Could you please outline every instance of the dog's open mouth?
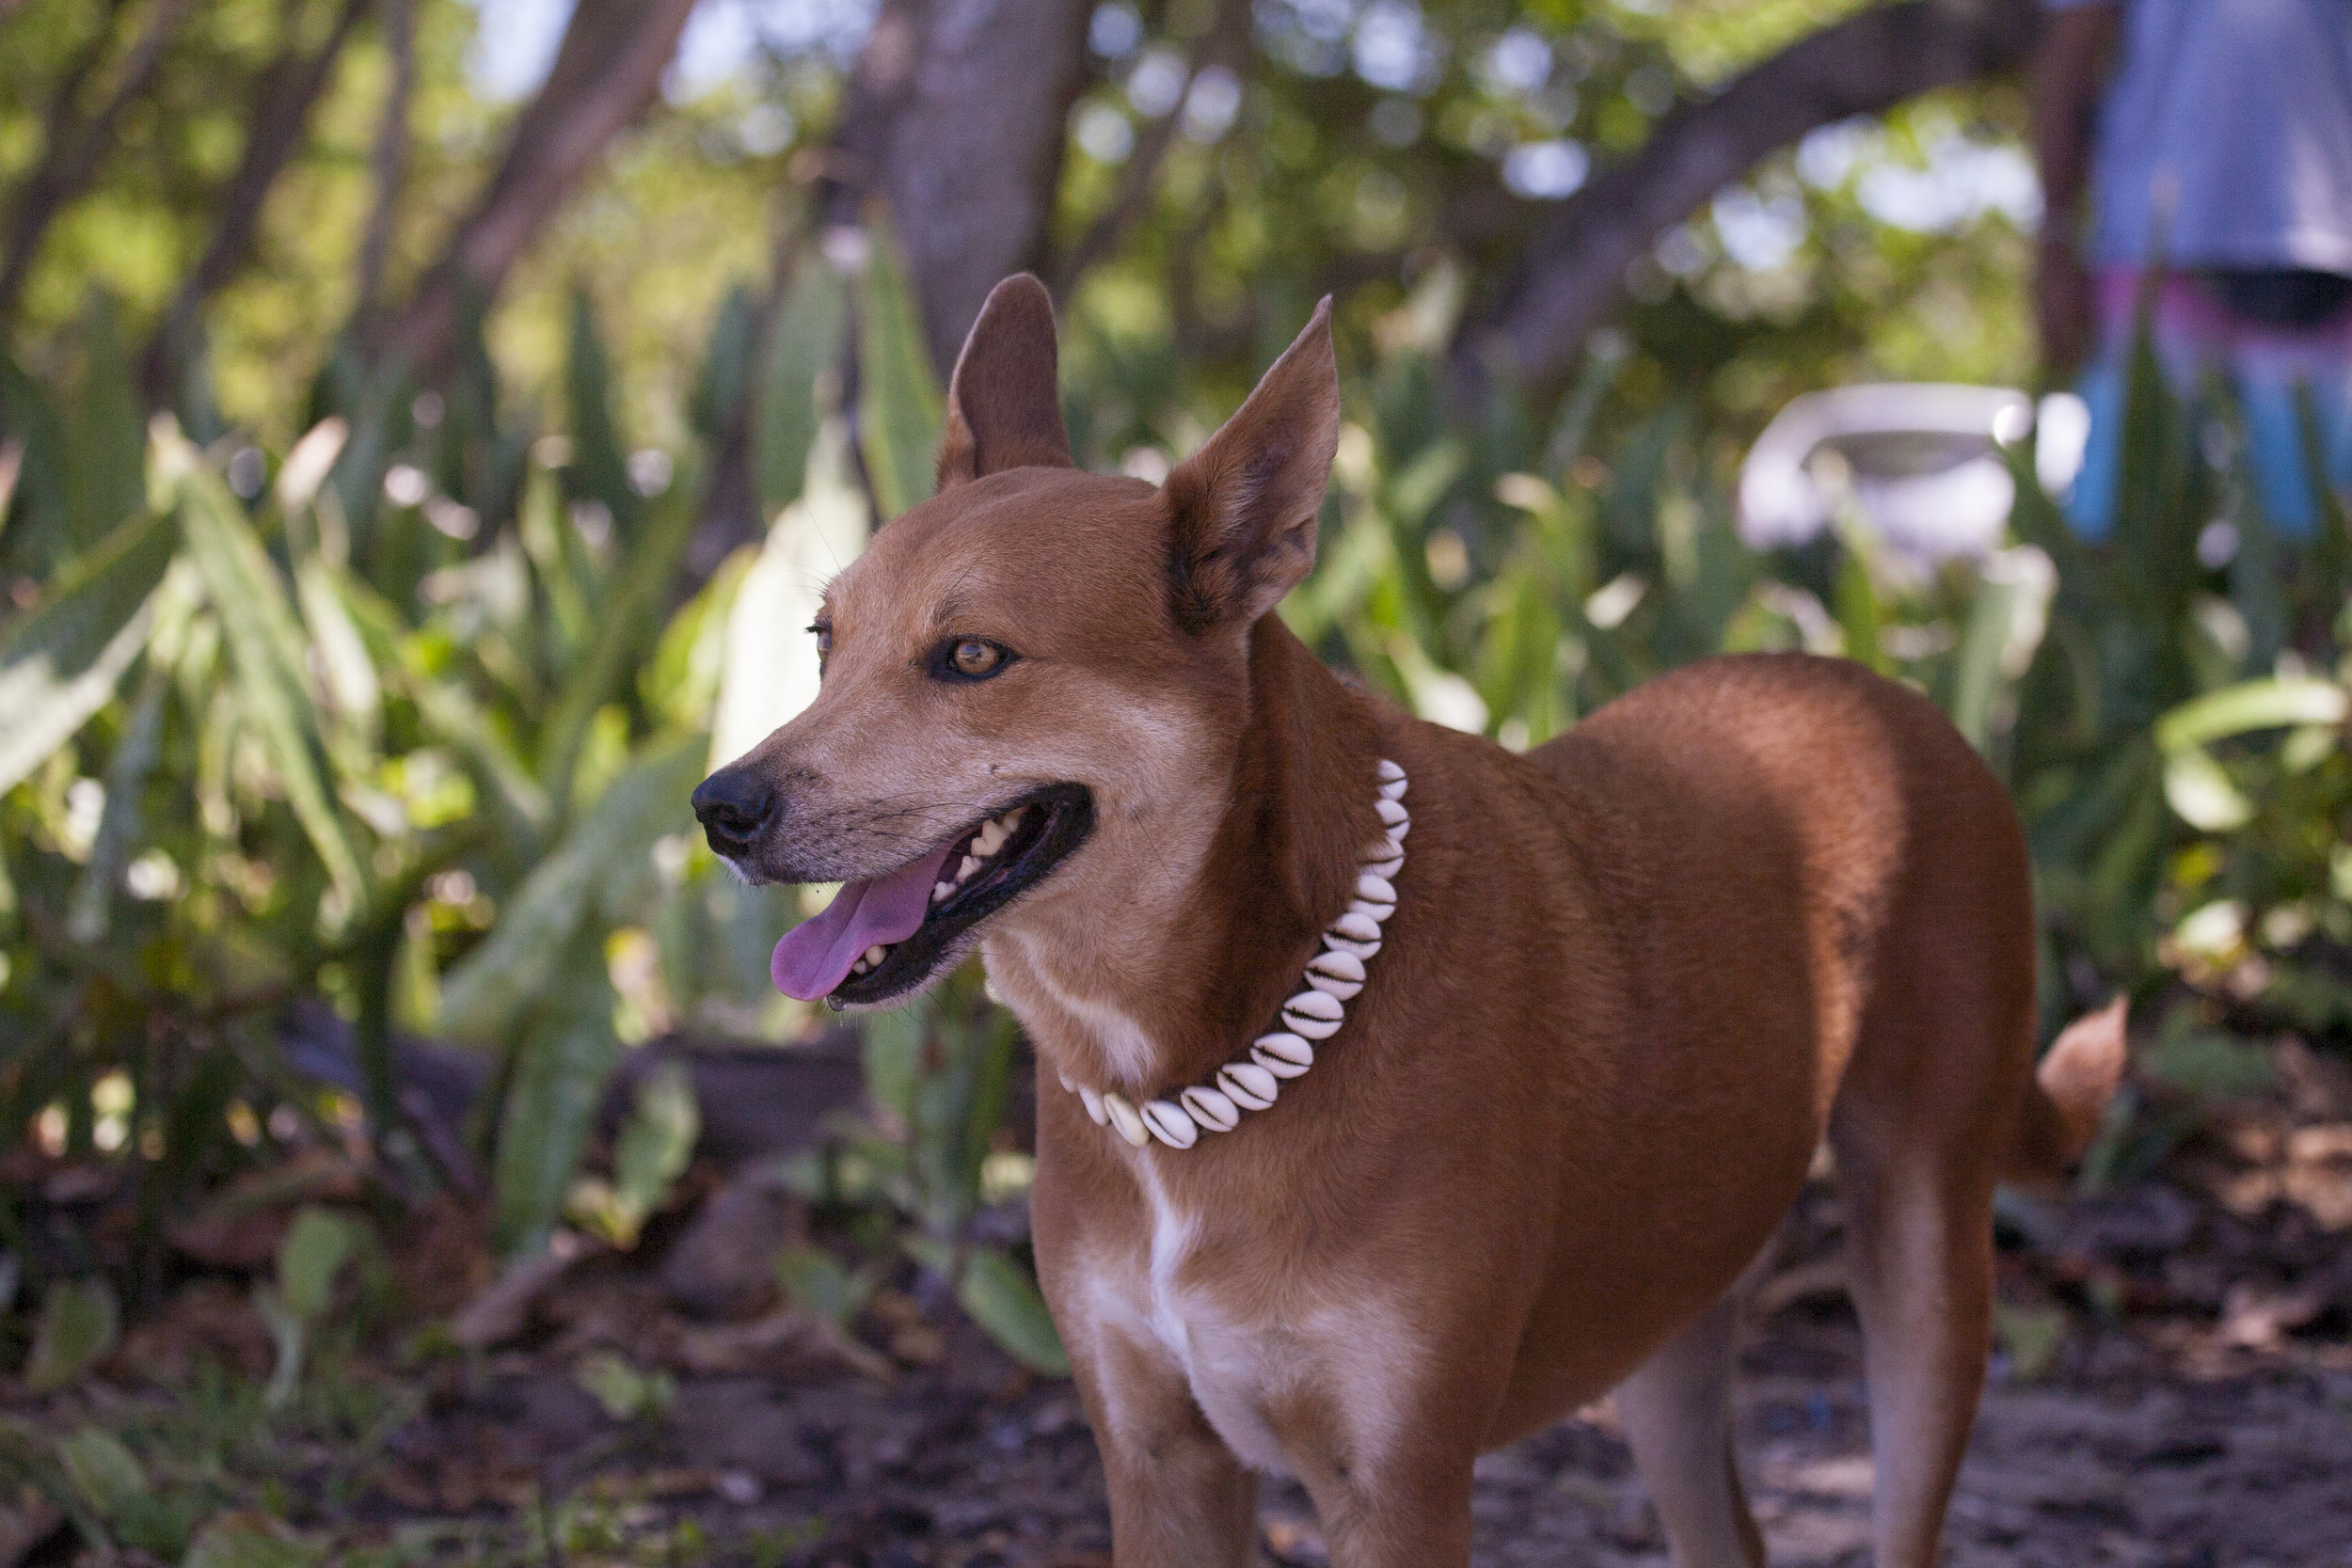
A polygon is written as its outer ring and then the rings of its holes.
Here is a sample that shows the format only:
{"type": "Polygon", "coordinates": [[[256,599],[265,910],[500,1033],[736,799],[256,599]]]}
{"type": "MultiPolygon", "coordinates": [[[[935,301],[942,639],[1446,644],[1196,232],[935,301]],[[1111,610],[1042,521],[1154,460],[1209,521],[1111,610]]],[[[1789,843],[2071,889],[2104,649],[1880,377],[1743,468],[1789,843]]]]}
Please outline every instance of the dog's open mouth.
{"type": "Polygon", "coordinates": [[[781,991],[803,1000],[824,999],[834,1007],[875,1006],[919,989],[965,950],[959,939],[1042,879],[1083,843],[1094,824],[1090,796],[1081,785],[1058,784],[1045,787],[975,823],[921,858],[882,877],[845,884],[830,907],[797,927],[776,945],[771,975],[781,991]]]}

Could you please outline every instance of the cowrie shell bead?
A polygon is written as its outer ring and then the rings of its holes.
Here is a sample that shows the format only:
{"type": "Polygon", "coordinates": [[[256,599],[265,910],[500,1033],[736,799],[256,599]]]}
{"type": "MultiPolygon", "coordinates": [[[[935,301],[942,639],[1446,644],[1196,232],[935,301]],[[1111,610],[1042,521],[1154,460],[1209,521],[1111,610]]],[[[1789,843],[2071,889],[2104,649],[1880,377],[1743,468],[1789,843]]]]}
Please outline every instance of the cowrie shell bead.
{"type": "Polygon", "coordinates": [[[1281,1021],[1290,1031],[1310,1040],[1327,1038],[1339,1029],[1343,1019],[1343,1006],[1338,999],[1311,989],[1291,997],[1282,1006],[1281,1021]]]}
{"type": "Polygon", "coordinates": [[[1144,1104],[1141,1114],[1150,1132],[1163,1143],[1179,1149],[1190,1148],[1198,1139],[1200,1129],[1181,1106],[1164,1100],[1154,1100],[1144,1104]]]}
{"type": "Polygon", "coordinates": [[[1091,1087],[1080,1086],[1078,1092],[1088,1116],[1097,1126],[1106,1124],[1107,1117],[1104,1097],[1091,1087]]]}
{"type": "Polygon", "coordinates": [[[1300,1036],[1285,1032],[1275,1032],[1260,1037],[1252,1044],[1251,1058],[1279,1077],[1293,1077],[1303,1073],[1313,1065],[1314,1053],[1311,1045],[1300,1036]]]}
{"type": "Polygon", "coordinates": [[[1371,906],[1393,909],[1397,898],[1394,888],[1385,878],[1366,870],[1359,875],[1357,889],[1359,900],[1371,906]]]}
{"type": "Polygon", "coordinates": [[[1360,992],[1362,986],[1361,982],[1342,979],[1311,971],[1306,976],[1307,982],[1311,988],[1342,1002],[1349,1000],[1360,992]]]}
{"type": "Polygon", "coordinates": [[[1406,793],[1407,782],[1401,777],[1392,781],[1382,784],[1379,787],[1378,794],[1380,799],[1392,801],[1399,800],[1406,793]]]}
{"type": "Polygon", "coordinates": [[[1150,1134],[1140,1114],[1136,1107],[1120,1095],[1114,1092],[1103,1095],[1103,1102],[1114,1128],[1131,1146],[1141,1148],[1150,1140],[1150,1134]]]}
{"type": "Polygon", "coordinates": [[[1364,966],[1354,955],[1332,950],[1318,954],[1309,963],[1306,977],[1309,985],[1343,1002],[1359,993],[1363,987],[1364,966]]]}
{"type": "Polygon", "coordinates": [[[1216,1088],[1194,1086],[1184,1090],[1179,1097],[1180,1102],[1195,1123],[1206,1130],[1216,1132],[1230,1131],[1237,1124],[1241,1115],[1240,1109],[1229,1096],[1216,1088]]]}
{"type": "Polygon", "coordinates": [[[1219,1069],[1216,1087],[1243,1110],[1262,1110],[1274,1104],[1279,1089],[1279,1082],[1275,1074],[1254,1062],[1233,1062],[1219,1069]]]}
{"type": "Polygon", "coordinates": [[[1391,760],[1383,759],[1377,764],[1376,776],[1379,782],[1384,784],[1403,782],[1406,776],[1401,766],[1391,760]]]}
{"type": "Polygon", "coordinates": [[[1325,952],[1312,957],[1307,967],[1311,975],[1320,974],[1333,979],[1361,984],[1366,976],[1366,970],[1361,960],[1351,955],[1334,952],[1325,952]]]}
{"type": "Polygon", "coordinates": [[[1380,858],[1367,861],[1364,864],[1365,870],[1388,879],[1393,879],[1401,869],[1405,858],[1400,854],[1385,854],[1380,858]]]}
{"type": "Polygon", "coordinates": [[[1322,940],[1329,949],[1349,954],[1360,959],[1368,960],[1379,951],[1382,944],[1378,940],[1359,941],[1327,931],[1322,940]]]}
{"type": "Polygon", "coordinates": [[[1352,907],[1342,914],[1327,929],[1327,936],[1336,935],[1353,942],[1377,942],[1380,935],[1379,923],[1368,915],[1359,913],[1352,907]]]}
{"type": "Polygon", "coordinates": [[[1408,813],[1398,801],[1383,798],[1375,802],[1375,809],[1382,822],[1393,832],[1400,831],[1409,820],[1408,813]]]}

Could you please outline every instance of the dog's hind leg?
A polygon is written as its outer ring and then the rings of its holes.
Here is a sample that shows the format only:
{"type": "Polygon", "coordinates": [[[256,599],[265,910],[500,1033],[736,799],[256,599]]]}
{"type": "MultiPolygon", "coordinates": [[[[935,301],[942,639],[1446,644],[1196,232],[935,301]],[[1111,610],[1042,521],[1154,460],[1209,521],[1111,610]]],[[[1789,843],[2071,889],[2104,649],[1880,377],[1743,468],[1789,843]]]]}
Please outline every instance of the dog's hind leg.
{"type": "Polygon", "coordinates": [[[1991,1181],[1977,1161],[1938,1162],[1931,1150],[1873,1148],[1869,1140],[1838,1139],[1840,1189],[1846,1210],[1851,1291],[1862,1329],[1875,1473],[1873,1499],[1874,1561],[1882,1568],[1931,1568],[1950,1495],[1976,1413],[1988,1352],[1993,1287],[1991,1181]]]}
{"type": "Polygon", "coordinates": [[[1674,1568],[1762,1568],[1763,1544],[1739,1479],[1734,1452],[1731,1396],[1736,1359],[1736,1335],[1746,1278],[1651,1356],[1614,1391],[1613,1402],[1636,1461],[1637,1470],[1666,1529],[1674,1568]]]}

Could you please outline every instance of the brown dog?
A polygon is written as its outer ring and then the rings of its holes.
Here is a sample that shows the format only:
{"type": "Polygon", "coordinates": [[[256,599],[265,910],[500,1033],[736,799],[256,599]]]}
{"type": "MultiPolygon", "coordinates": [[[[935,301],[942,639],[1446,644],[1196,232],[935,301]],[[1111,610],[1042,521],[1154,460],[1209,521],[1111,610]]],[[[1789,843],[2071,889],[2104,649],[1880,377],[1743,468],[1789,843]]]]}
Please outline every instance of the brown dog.
{"type": "Polygon", "coordinates": [[[1764,1249],[1826,1137],[1845,1187],[1851,1280],[1868,1356],[1881,1568],[1926,1568],[1974,1414],[1987,1352],[1993,1189],[2005,1171],[2055,1170],[2086,1141],[2123,1060],[2121,1007],[2071,1028],[2034,1074],[2035,953],[2026,852],[2001,786],[1927,701],[1851,663],[1794,656],[1718,658],[1661,678],[1524,756],[1409,718],[1328,673],[1270,610],[1308,573],[1340,416],[1326,304],[1232,420],[1160,486],[1075,469],[1058,412],[1051,306],[1023,277],[992,295],[954,372],[937,496],[889,525],[829,589],[817,632],[828,668],[816,704],[694,796],[714,847],[756,880],[848,882],[833,907],[778,944],[778,984],[853,1008],[904,1000],[977,946],[1041,1058],[1035,1225],[1039,1268],[1104,1456],[1121,1568],[1205,1568],[1254,1560],[1254,1471],[1294,1472],[1315,1499],[1336,1564],[1426,1568],[1469,1559],[1472,1459],[1610,1392],[1681,1565],[1761,1561],[1729,1449],[1734,1286],[1764,1249]]]}

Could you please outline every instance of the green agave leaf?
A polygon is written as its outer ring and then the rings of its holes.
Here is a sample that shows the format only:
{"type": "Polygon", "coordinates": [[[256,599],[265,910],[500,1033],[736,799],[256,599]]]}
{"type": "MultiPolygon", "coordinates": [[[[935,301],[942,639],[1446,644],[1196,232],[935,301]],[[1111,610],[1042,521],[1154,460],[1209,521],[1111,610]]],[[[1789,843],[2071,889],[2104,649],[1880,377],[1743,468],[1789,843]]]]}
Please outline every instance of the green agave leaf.
{"type": "Polygon", "coordinates": [[[124,525],[87,553],[66,566],[40,606],[9,628],[0,646],[0,793],[21,782],[75,734],[111,698],[121,676],[145,644],[151,625],[153,596],[170,562],[175,541],[164,518],[146,515],[124,525]]]}
{"type": "Polygon", "coordinates": [[[957,1293],[960,1305],[1009,1355],[1032,1370],[1052,1377],[1069,1377],[1071,1366],[1041,1292],[1028,1273],[999,1249],[980,1248],[969,1256],[957,1293]]]}
{"type": "Polygon", "coordinates": [[[696,519],[696,510],[680,498],[659,511],[652,526],[637,541],[617,570],[618,587],[587,657],[574,670],[559,693],[545,730],[543,779],[559,812],[570,800],[580,757],[598,710],[619,693],[628,671],[641,663],[643,645],[652,635],[696,519]]]}
{"type": "Polygon", "coordinates": [[[739,281],[732,286],[716,312],[706,346],[703,367],[689,406],[689,417],[695,433],[707,444],[715,445],[726,439],[748,389],[756,341],[756,312],[751,291],[739,281]]]}
{"type": "Polygon", "coordinates": [[[120,340],[112,302],[103,291],[93,291],[82,322],[84,370],[67,429],[67,482],[73,538],[78,546],[94,543],[146,508],[145,423],[129,357],[120,340]]]}
{"type": "Polygon", "coordinates": [[[596,323],[593,307],[584,290],[574,291],[566,386],[573,454],[568,477],[575,493],[601,502],[611,511],[617,540],[626,547],[640,532],[644,508],[628,474],[627,448],[612,412],[610,362],[596,323]]]}
{"type": "Polygon", "coordinates": [[[114,894],[132,852],[144,834],[142,799],[149,779],[160,762],[163,749],[165,706],[170,681],[166,672],[151,662],[120,739],[106,769],[104,805],[97,838],[69,909],[67,934],[77,942],[98,942],[107,934],[114,894]]]}
{"type": "Polygon", "coordinates": [[[703,738],[693,735],[660,745],[627,769],[571,830],[555,850],[536,866],[506,907],[492,934],[443,975],[441,1026],[454,1037],[490,1046],[512,1038],[524,1015],[546,998],[564,970],[566,949],[597,904],[604,880],[634,870],[659,837],[691,824],[687,800],[704,768],[703,738]]]}
{"type": "Polygon", "coordinates": [[[0,448],[11,448],[18,453],[12,500],[0,508],[0,562],[10,562],[17,571],[29,571],[43,562],[72,552],[64,421],[52,395],[5,354],[0,352],[0,448]]]}
{"type": "Polygon", "coordinates": [[[493,1167],[493,1244],[505,1257],[539,1251],[548,1244],[621,1049],[612,1020],[614,999],[607,974],[600,932],[581,928],[558,951],[547,989],[524,1029],[501,1110],[493,1167]]]}
{"type": "Polygon", "coordinates": [[[190,555],[205,582],[230,652],[237,696],[246,720],[268,745],[291,807],[337,887],[354,911],[363,902],[364,880],[358,858],[334,799],[324,722],[310,682],[309,645],[283,580],[240,506],[214,473],[193,465],[181,482],[179,515],[190,555]]]}
{"type": "Polygon", "coordinates": [[[878,508],[884,522],[931,495],[944,417],[942,393],[930,358],[919,312],[892,236],[886,229],[876,230],[860,295],[860,437],[878,508]]]}
{"type": "Polygon", "coordinates": [[[754,436],[754,472],[763,516],[771,519],[803,494],[811,449],[827,412],[826,381],[835,374],[844,348],[848,301],[846,288],[837,271],[822,256],[811,255],[801,261],[771,330],[761,384],[758,418],[754,436]]]}
{"type": "Polygon", "coordinates": [[[2155,725],[2156,743],[2169,752],[2205,745],[2215,740],[2260,730],[2305,725],[2341,725],[2348,715],[2346,689],[2331,682],[2309,678],[2280,677],[2238,684],[2200,697],[2170,710],[2155,725]]]}
{"type": "Polygon", "coordinates": [[[2254,819],[2255,807],[2211,755],[2199,748],[2185,747],[2168,755],[2165,762],[2164,792],[2174,812],[2194,827],[2208,832],[2227,832],[2254,819]]]}

